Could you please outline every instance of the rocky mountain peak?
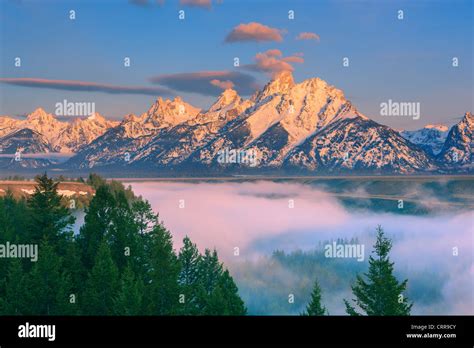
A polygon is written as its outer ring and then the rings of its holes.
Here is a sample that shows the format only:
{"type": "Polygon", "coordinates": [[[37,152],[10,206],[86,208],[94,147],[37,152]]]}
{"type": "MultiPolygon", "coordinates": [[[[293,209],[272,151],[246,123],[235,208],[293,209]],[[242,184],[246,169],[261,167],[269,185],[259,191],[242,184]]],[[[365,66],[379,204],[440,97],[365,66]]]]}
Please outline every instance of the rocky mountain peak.
{"type": "Polygon", "coordinates": [[[236,106],[240,103],[241,99],[237,92],[235,90],[231,89],[225,89],[227,90],[223,91],[214,104],[209,108],[208,112],[212,112],[220,110],[228,106],[236,106]]]}
{"type": "Polygon", "coordinates": [[[171,127],[184,122],[193,118],[199,113],[200,109],[193,106],[185,102],[179,97],[174,98],[174,100],[167,99],[165,100],[159,97],[146,113],[142,116],[145,122],[151,124],[157,128],[171,127]]]}
{"type": "Polygon", "coordinates": [[[53,115],[46,112],[43,108],[40,107],[36,109],[31,113],[29,114],[28,115],[26,119],[28,122],[32,122],[44,124],[47,123],[58,122],[54,117],[53,115]]]}
{"type": "Polygon", "coordinates": [[[282,71],[274,75],[273,79],[263,88],[262,92],[258,95],[258,100],[262,100],[269,96],[276,94],[287,94],[295,84],[292,73],[291,71],[282,71]]]}

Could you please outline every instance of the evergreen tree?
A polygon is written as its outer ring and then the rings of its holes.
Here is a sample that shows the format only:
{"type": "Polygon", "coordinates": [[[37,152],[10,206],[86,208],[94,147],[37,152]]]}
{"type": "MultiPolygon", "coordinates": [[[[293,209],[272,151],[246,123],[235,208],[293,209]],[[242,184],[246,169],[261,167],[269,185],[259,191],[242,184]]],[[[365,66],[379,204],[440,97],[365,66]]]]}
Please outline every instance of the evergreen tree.
{"type": "Polygon", "coordinates": [[[11,259],[8,263],[8,269],[6,277],[1,279],[1,286],[4,290],[2,295],[0,298],[0,315],[25,315],[28,309],[28,304],[25,296],[26,292],[25,277],[22,265],[19,259],[11,259]]]}
{"type": "Polygon", "coordinates": [[[118,271],[116,266],[113,261],[110,249],[105,240],[103,240],[100,244],[95,260],[95,263],[86,282],[85,290],[82,300],[79,299],[84,314],[89,315],[109,315],[113,314],[113,304],[118,292],[119,280],[118,271]]]}
{"type": "Polygon", "coordinates": [[[180,270],[178,261],[175,253],[173,247],[171,234],[161,225],[156,225],[153,230],[149,232],[150,236],[148,250],[150,251],[149,260],[150,270],[146,293],[147,313],[153,315],[169,315],[176,314],[178,310],[179,293],[178,278],[180,270]]]}
{"type": "MultiPolygon", "coordinates": [[[[352,291],[355,297],[352,301],[367,315],[372,316],[397,316],[410,315],[412,304],[402,295],[406,289],[408,280],[399,283],[393,274],[394,263],[390,262],[389,255],[392,245],[391,240],[385,236],[381,226],[377,226],[377,238],[374,247],[375,258],[371,255],[369,258],[369,271],[365,275],[366,281],[358,274],[355,284],[352,287],[352,291]]],[[[346,300],[344,300],[347,313],[351,315],[362,315],[346,300]]]]}
{"type": "Polygon", "coordinates": [[[158,222],[158,217],[152,210],[150,203],[148,201],[141,199],[132,202],[132,209],[134,216],[134,221],[138,228],[138,233],[143,234],[151,231],[158,222]]]}
{"type": "Polygon", "coordinates": [[[210,295],[218,284],[218,279],[222,276],[223,270],[222,264],[219,261],[216,250],[210,251],[209,249],[205,249],[204,255],[203,255],[199,264],[199,272],[200,282],[204,291],[206,295],[210,295]]]}
{"type": "Polygon", "coordinates": [[[321,289],[317,280],[315,280],[315,281],[311,295],[311,299],[309,304],[307,306],[304,315],[315,316],[322,316],[327,314],[327,310],[321,303],[321,289]]]}
{"type": "Polygon", "coordinates": [[[198,314],[198,307],[199,277],[199,263],[202,260],[196,245],[186,236],[183,240],[183,244],[178,257],[180,263],[181,269],[179,276],[180,294],[184,296],[181,311],[182,314],[187,315],[193,315],[198,314]]]}
{"type": "Polygon", "coordinates": [[[86,213],[83,226],[81,226],[78,238],[78,243],[81,251],[83,263],[87,272],[91,270],[94,264],[97,253],[100,245],[109,234],[110,227],[111,229],[115,205],[115,199],[107,186],[103,185],[98,188],[94,197],[91,201],[89,205],[85,210],[86,213]]]}
{"type": "Polygon", "coordinates": [[[73,306],[69,306],[69,295],[72,293],[70,289],[71,285],[69,276],[62,270],[62,259],[46,239],[39,247],[39,254],[38,259],[27,276],[25,288],[21,294],[16,295],[23,296],[28,300],[28,312],[25,314],[36,315],[54,315],[67,314],[71,312],[73,306]]]}
{"type": "Polygon", "coordinates": [[[68,228],[74,223],[75,219],[71,214],[68,208],[60,204],[62,196],[57,193],[57,187],[59,183],[48,177],[46,173],[36,177],[37,186],[35,188],[35,192],[28,198],[29,216],[28,242],[34,244],[39,244],[45,239],[49,241],[51,246],[61,251],[64,246],[64,242],[70,241],[72,237],[72,233],[68,228]]]}
{"type": "Polygon", "coordinates": [[[136,276],[131,267],[128,265],[123,272],[118,293],[113,303],[114,309],[114,314],[119,315],[141,315],[143,312],[143,304],[144,284],[142,280],[136,276]]]}
{"type": "Polygon", "coordinates": [[[186,237],[178,257],[173,249],[172,236],[159,221],[148,202],[134,196],[133,192],[118,182],[108,182],[93,174],[88,180],[96,186],[96,194],[85,211],[85,221],[77,237],[73,236],[70,226],[74,220],[68,209],[61,204],[61,197],[57,192],[57,183],[45,175],[36,178],[38,184],[34,193],[28,200],[14,199],[11,192],[0,199],[0,242],[40,244],[38,261],[14,259],[0,262],[0,315],[72,315],[76,314],[95,315],[172,315],[176,314],[197,315],[243,315],[247,311],[238,293],[237,287],[229,273],[219,261],[216,251],[206,250],[205,255],[200,255],[196,246],[186,237]],[[128,246],[130,255],[124,252],[128,246]]]}
{"type": "Polygon", "coordinates": [[[218,282],[218,287],[222,292],[222,309],[216,314],[227,315],[246,315],[247,310],[243,301],[240,297],[238,293],[238,288],[235,283],[228,270],[225,270],[221,276],[218,282]]]}
{"type": "Polygon", "coordinates": [[[228,271],[224,269],[218,258],[217,251],[206,249],[199,263],[199,282],[198,293],[199,313],[205,315],[244,315],[246,310],[244,305],[238,294],[238,289],[228,271]]]}
{"type": "Polygon", "coordinates": [[[135,223],[133,214],[128,201],[123,191],[118,191],[115,196],[115,206],[113,207],[111,217],[112,221],[106,237],[110,244],[113,260],[121,272],[130,260],[136,260],[138,249],[138,228],[135,223]]]}

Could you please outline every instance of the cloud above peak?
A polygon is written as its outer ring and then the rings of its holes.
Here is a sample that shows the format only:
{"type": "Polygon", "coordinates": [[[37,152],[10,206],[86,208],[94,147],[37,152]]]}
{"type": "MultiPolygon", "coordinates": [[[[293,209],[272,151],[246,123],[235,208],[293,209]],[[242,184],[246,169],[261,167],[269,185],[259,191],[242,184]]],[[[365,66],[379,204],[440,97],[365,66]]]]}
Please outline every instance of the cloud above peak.
{"type": "Polygon", "coordinates": [[[228,89],[232,89],[235,86],[233,82],[229,80],[222,81],[217,79],[214,79],[210,81],[211,84],[224,90],[228,89]]]}
{"type": "Polygon", "coordinates": [[[283,36],[282,38],[283,31],[279,29],[270,27],[256,22],[251,22],[246,24],[240,24],[233,28],[231,32],[230,32],[225,39],[225,42],[229,43],[251,41],[257,42],[270,41],[280,42],[283,41],[283,36]]]}
{"type": "Polygon", "coordinates": [[[281,51],[277,49],[271,49],[261,53],[257,53],[255,57],[255,63],[253,64],[244,65],[242,68],[251,71],[261,72],[268,73],[272,75],[276,73],[283,71],[293,71],[294,69],[291,63],[304,63],[304,59],[301,53],[295,54],[291,56],[284,57],[281,51]]]}
{"type": "Polygon", "coordinates": [[[233,71],[221,70],[223,71],[202,71],[187,73],[166,74],[155,76],[149,79],[151,82],[177,91],[195,93],[207,96],[215,96],[221,93],[222,89],[233,88],[242,95],[250,95],[256,90],[256,81],[254,77],[244,73],[233,71]]]}

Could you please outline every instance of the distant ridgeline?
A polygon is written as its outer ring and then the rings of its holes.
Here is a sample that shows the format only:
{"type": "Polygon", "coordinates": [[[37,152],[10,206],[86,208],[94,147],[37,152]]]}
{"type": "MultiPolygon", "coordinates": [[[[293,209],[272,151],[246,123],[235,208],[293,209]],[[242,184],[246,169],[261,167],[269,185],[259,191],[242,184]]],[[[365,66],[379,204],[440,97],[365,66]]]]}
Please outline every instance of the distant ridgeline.
{"type": "MultiPolygon", "coordinates": [[[[208,110],[201,110],[177,97],[173,100],[159,99],[142,115],[127,114],[121,122],[107,120],[95,111],[88,117],[76,117],[73,122],[63,122],[39,108],[22,120],[0,116],[0,167],[16,172],[34,168],[59,169],[73,173],[91,170],[106,173],[125,173],[136,176],[152,175],[159,176],[211,176],[245,174],[297,175],[326,174],[449,174],[473,173],[472,159],[474,118],[471,112],[466,112],[456,124],[449,128],[445,125],[426,125],[423,129],[412,131],[399,131],[378,123],[361,114],[351,102],[345,98],[343,91],[318,78],[311,78],[296,84],[290,72],[286,71],[279,74],[249,99],[242,99],[234,89],[226,89],[208,110]]],[[[398,113],[387,115],[382,108],[381,116],[404,116],[398,113]]]]}

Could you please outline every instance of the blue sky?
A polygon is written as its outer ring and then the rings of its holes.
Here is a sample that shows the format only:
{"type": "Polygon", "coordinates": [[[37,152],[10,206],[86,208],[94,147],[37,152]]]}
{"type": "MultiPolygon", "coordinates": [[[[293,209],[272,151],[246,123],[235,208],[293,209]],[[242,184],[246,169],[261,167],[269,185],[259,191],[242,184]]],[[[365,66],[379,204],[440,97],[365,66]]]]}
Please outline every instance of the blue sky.
{"type": "MultiPolygon", "coordinates": [[[[305,63],[292,63],[296,82],[312,77],[319,77],[340,88],[362,113],[379,122],[398,128],[415,129],[429,123],[454,123],[465,111],[473,111],[473,2],[469,0],[397,1],[231,0],[213,1],[210,7],[189,6],[177,0],[166,0],[160,5],[152,0],[130,2],[126,0],[80,1],[56,1],[0,0],[0,78],[34,78],[44,80],[69,80],[107,86],[86,91],[60,87],[51,90],[43,85],[31,87],[0,83],[0,115],[23,115],[40,106],[53,113],[55,103],[65,100],[95,102],[97,111],[108,117],[119,119],[128,113],[142,114],[157,97],[152,93],[125,93],[128,86],[142,87],[166,91],[163,96],[181,95],[185,101],[206,109],[219,93],[219,88],[211,86],[209,90],[199,81],[190,83],[186,91],[169,81],[180,77],[174,74],[220,71],[233,72],[254,80],[251,85],[262,85],[270,79],[271,72],[248,68],[256,64],[256,54],[278,49],[283,57],[302,57],[305,63]],[[278,31],[283,40],[225,42],[227,36],[239,25],[255,22],[278,31]],[[380,116],[380,102],[395,100],[421,102],[421,116],[419,120],[380,116]],[[295,40],[296,36],[304,31],[318,34],[320,40],[295,40]],[[119,93],[104,93],[108,86],[118,86],[119,93]],[[131,57],[131,67],[123,67],[123,57],[131,57]],[[452,68],[452,57],[459,57],[459,67],[452,68]],[[22,59],[22,67],[14,67],[15,56],[22,59]],[[233,58],[239,56],[241,67],[233,67],[233,58]],[[350,67],[343,67],[342,57],[350,58],[350,67]],[[69,20],[69,10],[76,10],[76,20],[69,20]],[[185,20],[178,20],[178,10],[185,10],[185,20]],[[397,19],[397,10],[404,10],[404,20],[397,19]],[[294,21],[288,18],[289,9],[295,12],[294,21]],[[162,75],[168,75],[167,84],[156,84],[164,79],[162,75]]],[[[244,88],[230,76],[221,80],[231,80],[242,93],[250,88],[246,79],[244,88]]]]}

